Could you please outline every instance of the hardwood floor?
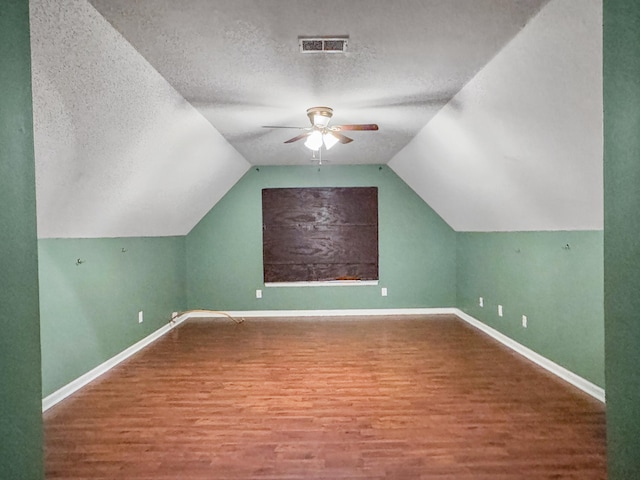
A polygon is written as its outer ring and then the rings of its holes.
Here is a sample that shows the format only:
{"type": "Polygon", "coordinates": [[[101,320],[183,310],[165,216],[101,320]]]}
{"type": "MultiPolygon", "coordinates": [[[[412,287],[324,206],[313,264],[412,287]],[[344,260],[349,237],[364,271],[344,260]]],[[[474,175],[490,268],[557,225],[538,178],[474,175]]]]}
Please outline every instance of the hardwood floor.
{"type": "Polygon", "coordinates": [[[452,317],[401,317],[345,319],[249,320],[242,324],[219,321],[190,321],[44,414],[47,476],[51,479],[249,479],[272,480],[305,479],[536,479],[549,478],[606,479],[604,405],[518,356],[483,334],[452,317]]]}

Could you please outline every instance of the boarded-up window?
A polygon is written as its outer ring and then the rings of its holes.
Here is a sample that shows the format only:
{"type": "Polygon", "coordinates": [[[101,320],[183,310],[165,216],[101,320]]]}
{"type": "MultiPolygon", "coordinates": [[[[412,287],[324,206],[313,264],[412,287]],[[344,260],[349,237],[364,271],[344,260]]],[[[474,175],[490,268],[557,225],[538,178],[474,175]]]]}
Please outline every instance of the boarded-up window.
{"type": "Polygon", "coordinates": [[[262,190],[263,222],[263,261],[265,282],[321,281],[354,279],[363,280],[378,280],[378,212],[377,187],[328,188],[278,188],[262,190]]]}

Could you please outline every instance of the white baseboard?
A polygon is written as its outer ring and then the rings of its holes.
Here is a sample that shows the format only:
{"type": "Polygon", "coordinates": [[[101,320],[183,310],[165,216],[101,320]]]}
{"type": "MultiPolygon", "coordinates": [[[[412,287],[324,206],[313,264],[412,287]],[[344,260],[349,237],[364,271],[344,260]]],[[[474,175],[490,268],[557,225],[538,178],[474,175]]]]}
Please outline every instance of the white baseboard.
{"type": "Polygon", "coordinates": [[[46,397],[42,401],[42,411],[44,412],[102,375],[116,366],[120,363],[161,337],[186,320],[188,315],[181,315],[170,322],[108,360],[99,365],[66,385],[46,397]]]}
{"type": "Polygon", "coordinates": [[[44,398],[42,402],[42,408],[43,412],[47,410],[91,382],[134,354],[161,337],[186,320],[193,318],[218,318],[230,316],[237,318],[254,318],[295,317],[299,318],[314,317],[374,316],[403,315],[436,315],[447,314],[454,315],[497,340],[504,345],[600,401],[605,402],[605,391],[601,388],[522,345],[460,310],[456,308],[403,308],[399,309],[351,309],[329,310],[281,310],[241,311],[217,312],[200,310],[185,312],[174,320],[128,348],[44,398]]]}
{"type": "Polygon", "coordinates": [[[398,309],[347,309],[325,310],[266,310],[244,311],[230,311],[220,312],[201,310],[192,311],[184,313],[190,318],[221,318],[226,317],[225,313],[236,318],[258,318],[291,317],[331,317],[354,316],[375,316],[398,315],[426,315],[449,314],[457,315],[458,309],[454,308],[402,308],[398,309]]]}
{"type": "Polygon", "coordinates": [[[461,319],[476,328],[482,331],[509,348],[545,369],[546,370],[569,383],[598,400],[605,403],[605,390],[589,381],[583,378],[530,349],[485,324],[471,316],[460,310],[457,309],[456,315],[461,319]]]}

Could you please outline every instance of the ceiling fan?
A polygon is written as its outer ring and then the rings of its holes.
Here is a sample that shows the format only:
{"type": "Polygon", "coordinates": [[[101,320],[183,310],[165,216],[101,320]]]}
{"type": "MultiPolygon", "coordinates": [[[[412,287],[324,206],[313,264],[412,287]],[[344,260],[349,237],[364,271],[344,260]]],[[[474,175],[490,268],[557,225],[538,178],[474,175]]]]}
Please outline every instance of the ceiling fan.
{"type": "Polygon", "coordinates": [[[311,127],[271,126],[263,126],[263,128],[290,128],[304,130],[305,132],[286,141],[283,143],[292,143],[306,138],[305,146],[314,151],[318,151],[324,145],[327,150],[334,146],[337,142],[345,144],[352,142],[354,140],[340,133],[343,131],[373,131],[378,130],[378,124],[353,124],[328,126],[333,114],[333,108],[322,106],[307,108],[307,115],[311,123],[311,127]]]}

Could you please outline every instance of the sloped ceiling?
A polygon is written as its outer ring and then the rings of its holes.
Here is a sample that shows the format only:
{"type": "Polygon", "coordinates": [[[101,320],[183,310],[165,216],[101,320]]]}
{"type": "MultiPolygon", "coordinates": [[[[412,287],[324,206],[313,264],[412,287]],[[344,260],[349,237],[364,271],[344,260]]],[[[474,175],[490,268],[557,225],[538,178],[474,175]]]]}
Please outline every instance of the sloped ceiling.
{"type": "Polygon", "coordinates": [[[593,90],[592,66],[601,67],[600,27],[581,34],[576,22],[591,30],[599,0],[583,0],[579,7],[566,0],[506,0],[406,0],[390,2],[359,0],[318,2],[310,0],[90,0],[31,0],[35,140],[39,237],[97,237],[181,235],[187,233],[251,165],[311,164],[311,153],[299,142],[285,146],[283,141],[299,133],[295,130],[264,130],[260,125],[307,125],[305,108],[323,104],[335,108],[334,123],[379,123],[379,132],[353,132],[354,143],[333,147],[322,159],[332,164],[389,163],[444,219],[457,229],[581,228],[594,222],[567,222],[575,213],[601,203],[601,189],[593,190],[595,140],[580,150],[558,130],[569,126],[568,138],[575,139],[577,130],[601,140],[601,92],[593,90]],[[299,35],[349,36],[348,54],[302,55],[297,48],[299,35]],[[467,144],[467,156],[453,148],[463,137],[449,131],[450,142],[438,143],[448,118],[484,141],[467,144]],[[559,205],[546,197],[560,184],[570,192],[555,199],[580,206],[551,222],[548,210],[559,205]],[[576,53],[538,36],[569,42],[584,41],[576,53]],[[525,188],[527,203],[519,207],[504,200],[525,188]],[[571,119],[536,114],[546,109],[567,113],[580,103],[571,119]],[[541,84],[531,85],[528,76],[546,68],[541,84]],[[490,185],[510,182],[508,196],[490,185]],[[585,203],[579,191],[591,191],[595,198],[585,203]],[[472,165],[478,182],[468,190],[472,165]],[[591,167],[578,171],[578,155],[591,167]],[[527,186],[534,169],[537,188],[527,186]],[[590,63],[586,70],[573,70],[581,62],[590,63]],[[539,126],[551,122],[550,130],[539,126]]]}
{"type": "Polygon", "coordinates": [[[412,188],[457,231],[592,230],[603,229],[602,5],[600,0],[553,0],[477,75],[447,104],[389,164],[412,188]]]}
{"type": "Polygon", "coordinates": [[[30,4],[31,18],[34,136],[36,163],[36,184],[39,238],[162,236],[186,234],[249,168],[249,164],[195,108],[191,105],[113,29],[93,7],[83,0],[32,0],[30,4]]]}

